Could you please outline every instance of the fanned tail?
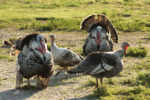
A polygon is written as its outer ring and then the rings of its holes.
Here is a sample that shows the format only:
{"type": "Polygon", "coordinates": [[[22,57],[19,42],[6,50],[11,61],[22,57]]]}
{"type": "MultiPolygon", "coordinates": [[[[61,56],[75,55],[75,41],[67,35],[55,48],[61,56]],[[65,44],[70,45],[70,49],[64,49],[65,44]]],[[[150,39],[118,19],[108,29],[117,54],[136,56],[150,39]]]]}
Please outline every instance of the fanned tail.
{"type": "Polygon", "coordinates": [[[118,35],[114,27],[110,21],[105,15],[98,14],[96,15],[91,15],[86,18],[82,21],[80,29],[81,27],[82,30],[86,30],[84,31],[91,32],[89,31],[93,28],[92,27],[96,25],[96,26],[99,25],[105,27],[107,31],[111,34],[111,39],[112,37],[113,42],[118,43],[118,35]]]}

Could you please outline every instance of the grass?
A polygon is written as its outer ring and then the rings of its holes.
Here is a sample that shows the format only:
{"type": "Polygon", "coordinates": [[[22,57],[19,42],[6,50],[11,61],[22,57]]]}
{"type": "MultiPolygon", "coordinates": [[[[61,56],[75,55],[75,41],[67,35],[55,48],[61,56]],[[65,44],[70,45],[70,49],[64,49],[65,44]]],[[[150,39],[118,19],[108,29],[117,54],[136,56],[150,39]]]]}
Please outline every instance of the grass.
{"type": "Polygon", "coordinates": [[[147,86],[145,87],[150,87],[150,73],[146,72],[144,73],[140,73],[138,74],[138,78],[140,82],[140,84],[147,86]]]}
{"type": "Polygon", "coordinates": [[[130,47],[127,51],[127,56],[140,57],[145,57],[147,55],[148,51],[148,49],[144,47],[140,46],[138,47],[130,47]]]}
{"type": "MultiPolygon", "coordinates": [[[[140,33],[148,32],[149,34],[150,30],[149,15],[150,13],[148,9],[150,9],[150,1],[132,0],[75,0],[71,1],[71,0],[24,0],[0,0],[0,22],[1,20],[0,27],[1,29],[14,28],[18,30],[48,31],[58,32],[57,36],[60,35],[56,40],[56,44],[60,47],[68,47],[78,54],[82,54],[82,45],[85,38],[85,34],[81,36],[76,38],[77,34],[70,36],[73,33],[79,32],[86,33],[80,30],[80,24],[83,19],[89,15],[98,13],[106,15],[111,21],[116,29],[120,32],[124,34],[127,32],[132,32],[141,31],[140,33]],[[63,36],[59,34],[64,32],[63,36]],[[80,41],[80,37],[82,38],[84,40],[80,41]],[[67,38],[67,33],[69,35],[67,38]]],[[[104,78],[103,86],[99,85],[100,87],[97,91],[95,88],[95,79],[90,77],[85,76],[72,78],[70,79],[62,80],[61,84],[56,80],[55,86],[49,87],[47,89],[48,92],[41,91],[43,92],[42,97],[50,93],[49,89],[52,90],[52,87],[56,92],[58,87],[61,92],[62,86],[72,86],[67,91],[65,90],[62,95],[60,92],[60,96],[65,96],[68,97],[68,91],[69,93],[73,92],[80,97],[87,96],[87,98],[94,98],[102,100],[150,100],[150,64],[149,53],[146,47],[142,47],[138,46],[139,47],[133,47],[128,49],[128,56],[124,60],[124,68],[122,72],[117,76],[110,79],[104,78]],[[77,85],[74,85],[79,82],[81,82],[77,85]],[[89,97],[88,94],[83,93],[89,93],[89,97]],[[77,86],[79,85],[83,87],[77,86]]],[[[16,60],[8,56],[10,49],[0,49],[0,61],[6,60],[11,61],[16,60]]],[[[150,40],[149,36],[144,38],[144,39],[148,41],[150,40]]],[[[23,89],[29,89],[26,85],[23,89]]],[[[48,44],[48,48],[50,51],[50,44],[48,44]]],[[[36,96],[32,94],[31,98],[34,97],[36,96]]],[[[53,67],[59,67],[58,65],[53,67]]],[[[0,85],[2,80],[0,79],[0,85]]],[[[35,88],[33,87],[30,88],[33,89],[35,88]]]]}
{"type": "Polygon", "coordinates": [[[21,26],[20,29],[33,29],[37,31],[46,31],[59,30],[63,30],[74,31],[78,31],[79,29],[78,25],[79,27],[80,25],[80,21],[76,19],[69,19],[59,18],[51,17],[49,18],[37,18],[35,19],[37,20],[32,23],[27,23],[21,26]],[[43,20],[44,19],[43,23],[41,20],[43,20]]]}
{"type": "Polygon", "coordinates": [[[93,91],[93,95],[98,96],[109,96],[110,95],[108,89],[105,87],[101,87],[97,90],[93,91]]]}
{"type": "Polygon", "coordinates": [[[72,0],[46,0],[48,1],[42,0],[29,0],[25,1],[21,0],[20,1],[12,0],[6,0],[8,1],[1,0],[0,3],[0,22],[1,20],[0,27],[1,29],[6,28],[26,29],[30,30],[41,31],[50,31],[54,30],[69,31],[81,31],[80,28],[80,24],[83,19],[89,15],[97,13],[104,14],[111,20],[113,24],[117,29],[118,31],[127,32],[140,31],[145,32],[150,31],[149,18],[148,14],[150,14],[148,10],[149,8],[149,3],[138,0],[72,0]]]}
{"type": "MultiPolygon", "coordinates": [[[[143,58],[135,58],[133,59],[137,59],[135,60],[140,59],[143,61],[139,61],[136,63],[132,59],[132,63],[134,63],[134,66],[131,66],[129,62],[128,63],[125,61],[126,66],[130,66],[126,68],[125,66],[124,70],[121,73],[122,75],[118,77],[114,77],[110,79],[104,78],[103,83],[104,81],[103,86],[99,85],[100,86],[98,90],[95,89],[95,79],[93,78],[89,78],[87,82],[84,83],[85,87],[82,87],[82,89],[89,87],[93,87],[93,94],[89,95],[89,98],[95,98],[98,100],[111,100],[109,99],[118,100],[149,100],[150,98],[149,93],[150,95],[149,89],[150,91],[150,61],[149,57],[145,57],[143,58]]],[[[128,61],[130,61],[131,57],[127,57],[128,61]]]]}
{"type": "Polygon", "coordinates": [[[12,61],[13,61],[15,60],[8,55],[0,55],[0,61],[2,59],[6,59],[11,62],[12,61]]]}

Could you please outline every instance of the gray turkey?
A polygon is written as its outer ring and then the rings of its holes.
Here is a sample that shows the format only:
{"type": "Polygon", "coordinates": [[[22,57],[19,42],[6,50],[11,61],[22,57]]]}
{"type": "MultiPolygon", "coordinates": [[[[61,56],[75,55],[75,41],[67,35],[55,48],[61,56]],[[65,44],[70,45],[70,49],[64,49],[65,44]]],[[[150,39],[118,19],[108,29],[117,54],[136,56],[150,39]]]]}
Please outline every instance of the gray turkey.
{"type": "Polygon", "coordinates": [[[102,52],[104,53],[98,52],[94,52],[88,55],[86,59],[81,62],[80,63],[79,65],[72,69],[68,71],[68,73],[73,74],[78,73],[82,73],[93,76],[94,77],[97,79],[96,82],[97,83],[96,86],[98,90],[98,78],[100,78],[100,81],[102,85],[102,80],[104,77],[109,78],[113,77],[120,73],[121,70],[122,72],[123,66],[123,57],[126,53],[127,47],[130,45],[126,42],[124,42],[121,44],[122,50],[120,50],[109,52],[102,52]]]}
{"type": "Polygon", "coordinates": [[[52,76],[53,70],[52,68],[53,64],[53,60],[52,55],[47,49],[47,42],[46,40],[42,35],[38,34],[29,34],[31,35],[27,35],[22,41],[20,47],[21,52],[19,53],[17,62],[16,71],[17,69],[16,82],[16,87],[20,87],[23,82],[23,77],[27,79],[28,79],[28,86],[29,84],[29,78],[34,77],[32,76],[37,76],[37,81],[38,79],[37,85],[39,85],[43,87],[47,87],[47,86],[49,82],[51,74],[52,76]]]}
{"type": "Polygon", "coordinates": [[[62,67],[63,67],[64,70],[68,70],[68,66],[73,66],[79,64],[83,58],[79,55],[70,50],[66,48],[61,48],[57,47],[54,41],[55,41],[55,36],[54,35],[50,35],[51,43],[51,51],[54,59],[54,63],[62,67]]]}
{"type": "Polygon", "coordinates": [[[86,18],[85,18],[81,24],[81,29],[87,31],[89,33],[87,37],[83,46],[83,54],[87,56],[90,53],[97,51],[113,51],[113,44],[114,43],[112,42],[118,43],[118,36],[116,31],[112,24],[106,16],[98,14],[99,15],[93,15],[89,16],[86,18]],[[113,42],[111,41],[113,40],[113,42]]]}

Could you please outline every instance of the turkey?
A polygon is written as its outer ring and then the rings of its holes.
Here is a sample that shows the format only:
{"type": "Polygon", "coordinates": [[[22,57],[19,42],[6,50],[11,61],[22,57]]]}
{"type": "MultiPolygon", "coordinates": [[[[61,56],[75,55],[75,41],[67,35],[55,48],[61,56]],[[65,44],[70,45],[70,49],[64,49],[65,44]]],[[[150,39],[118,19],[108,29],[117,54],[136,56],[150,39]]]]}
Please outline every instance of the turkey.
{"type": "Polygon", "coordinates": [[[21,86],[23,82],[23,77],[27,79],[28,79],[28,86],[29,84],[29,78],[34,77],[32,76],[37,76],[37,81],[38,79],[37,85],[39,85],[45,88],[47,87],[51,76],[53,72],[52,65],[53,67],[53,60],[51,52],[48,51],[47,48],[46,40],[42,35],[38,34],[29,34],[31,35],[27,35],[22,41],[20,47],[21,52],[19,53],[17,62],[16,67],[17,72],[16,77],[16,88],[21,87],[21,86]]]}
{"type": "Polygon", "coordinates": [[[114,43],[112,42],[118,43],[118,37],[117,33],[115,29],[111,23],[107,17],[106,19],[106,16],[98,14],[96,15],[92,15],[84,19],[82,23],[81,24],[81,29],[87,31],[89,33],[87,37],[83,46],[83,54],[87,56],[90,53],[97,51],[113,51],[113,44],[114,43]],[[111,41],[113,40],[113,42],[111,41]]]}
{"type": "MultiPolygon", "coordinates": [[[[54,41],[55,41],[55,36],[54,35],[50,35],[51,45],[51,51],[54,59],[54,63],[62,67],[63,67],[64,70],[68,70],[68,66],[73,66],[79,64],[83,58],[83,57],[66,48],[61,48],[57,47],[54,41]]],[[[60,73],[55,74],[57,75],[60,73]]]]}
{"type": "Polygon", "coordinates": [[[122,49],[120,50],[115,51],[111,52],[94,52],[88,55],[86,59],[81,62],[80,63],[79,65],[72,69],[67,72],[71,74],[79,73],[83,73],[89,75],[90,75],[96,78],[96,87],[98,90],[98,78],[100,78],[100,81],[102,85],[102,80],[104,77],[109,78],[113,77],[120,73],[121,70],[122,72],[123,66],[123,60],[122,60],[124,55],[126,54],[126,51],[129,45],[127,42],[123,42],[121,45],[122,49]]]}

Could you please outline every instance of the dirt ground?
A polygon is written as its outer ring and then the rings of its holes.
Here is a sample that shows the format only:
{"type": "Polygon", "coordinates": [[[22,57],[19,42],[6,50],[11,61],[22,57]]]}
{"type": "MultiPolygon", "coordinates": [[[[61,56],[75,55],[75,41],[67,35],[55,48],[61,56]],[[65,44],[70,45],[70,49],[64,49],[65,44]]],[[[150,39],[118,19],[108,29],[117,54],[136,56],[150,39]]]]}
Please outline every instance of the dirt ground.
{"type": "MultiPolygon", "coordinates": [[[[34,87],[22,89],[16,89],[15,86],[15,79],[16,71],[15,73],[16,62],[16,58],[14,57],[15,60],[13,61],[9,61],[5,59],[0,59],[0,77],[1,81],[0,86],[0,100],[88,100],[88,96],[93,93],[92,92],[91,90],[96,89],[93,87],[87,87],[85,84],[88,80],[90,76],[72,75],[67,75],[67,79],[66,77],[63,73],[60,75],[56,77],[54,75],[52,76],[48,87],[47,88],[42,90],[38,88],[34,87]],[[84,86],[82,89],[81,86],[84,86]]],[[[75,45],[74,48],[78,47],[82,47],[86,34],[75,34],[77,33],[66,34],[62,33],[64,34],[55,33],[56,37],[56,42],[63,45],[75,45]]],[[[122,41],[126,41],[130,43],[130,46],[138,46],[139,41],[142,41],[142,45],[146,46],[148,48],[150,48],[150,47],[144,38],[145,38],[149,35],[148,33],[146,34],[139,32],[141,33],[125,33],[121,35],[119,33],[119,44],[116,44],[114,45],[115,49],[119,48],[122,41]]],[[[9,39],[9,38],[14,36],[16,37],[20,36],[24,36],[29,33],[25,31],[22,31],[0,30],[0,41],[9,39]]],[[[42,33],[48,40],[48,35],[52,34],[54,33],[50,33],[46,32],[48,33],[42,33]]],[[[31,84],[34,85],[35,85],[35,80],[34,82],[32,78],[31,80],[31,84]]],[[[28,84],[27,83],[27,80],[24,80],[24,85],[28,84]]],[[[92,100],[91,97],[90,100],[92,100]]],[[[94,97],[93,100],[95,100],[94,97]]]]}

